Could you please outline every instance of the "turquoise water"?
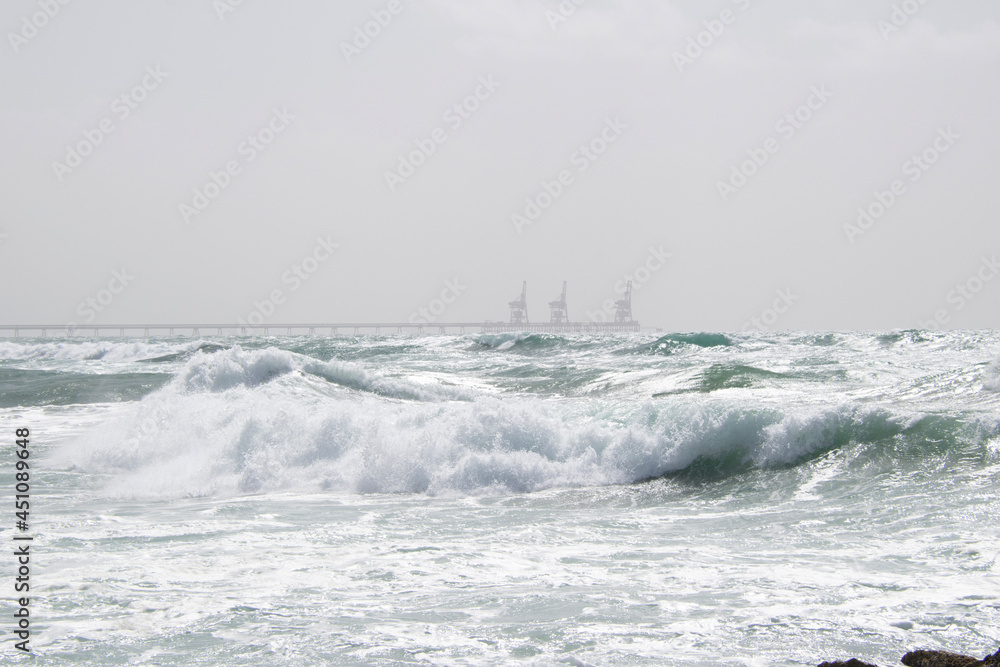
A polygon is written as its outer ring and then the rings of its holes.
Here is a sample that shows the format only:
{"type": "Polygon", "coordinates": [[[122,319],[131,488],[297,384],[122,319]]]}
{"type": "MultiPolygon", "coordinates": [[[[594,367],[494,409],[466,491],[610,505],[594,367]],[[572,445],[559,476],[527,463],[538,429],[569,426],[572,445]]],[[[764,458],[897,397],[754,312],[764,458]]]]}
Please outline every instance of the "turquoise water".
{"type": "MultiPolygon", "coordinates": [[[[33,431],[33,644],[36,664],[151,665],[804,665],[853,656],[893,665],[907,649],[929,647],[982,655],[1000,644],[1000,578],[997,565],[1000,501],[1000,336],[996,332],[902,332],[879,334],[490,335],[407,337],[0,340],[0,425],[33,431]]],[[[13,558],[0,559],[0,577],[13,580],[13,558]]],[[[8,459],[0,484],[13,489],[13,468],[8,459]]],[[[13,623],[0,624],[9,655],[13,623]]]]}

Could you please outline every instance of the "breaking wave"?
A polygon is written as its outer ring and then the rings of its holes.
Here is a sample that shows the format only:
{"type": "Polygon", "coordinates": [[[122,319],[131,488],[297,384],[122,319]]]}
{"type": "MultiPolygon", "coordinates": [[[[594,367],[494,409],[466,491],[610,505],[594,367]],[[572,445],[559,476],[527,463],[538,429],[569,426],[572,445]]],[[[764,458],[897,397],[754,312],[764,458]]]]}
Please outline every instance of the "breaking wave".
{"type": "MultiPolygon", "coordinates": [[[[996,425],[970,424],[954,418],[897,415],[883,409],[851,404],[804,409],[763,407],[703,398],[608,405],[606,400],[554,401],[528,395],[498,396],[412,378],[387,378],[352,362],[324,361],[273,348],[246,352],[238,346],[217,353],[196,353],[170,383],[128,407],[117,419],[67,445],[58,456],[86,471],[113,475],[107,492],[121,496],[164,497],[249,494],[280,491],[453,494],[522,493],[557,487],[626,484],[667,476],[701,479],[744,474],[749,471],[800,465],[836,449],[855,449],[855,455],[895,460],[906,452],[916,459],[966,447],[978,447],[998,433],[996,425]]],[[[723,385],[744,374],[767,372],[736,366],[714,372],[723,385]]]]}

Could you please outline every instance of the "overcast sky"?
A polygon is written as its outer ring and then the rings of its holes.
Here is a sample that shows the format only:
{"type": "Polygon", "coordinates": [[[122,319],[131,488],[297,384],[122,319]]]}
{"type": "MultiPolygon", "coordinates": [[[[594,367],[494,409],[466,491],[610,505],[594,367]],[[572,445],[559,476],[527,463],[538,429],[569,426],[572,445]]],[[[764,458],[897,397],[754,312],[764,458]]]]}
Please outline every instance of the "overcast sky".
{"type": "Polygon", "coordinates": [[[228,322],[469,321],[504,318],[526,279],[531,320],[543,321],[566,279],[571,320],[597,319],[631,276],[635,319],[667,330],[812,329],[886,329],[936,325],[952,328],[1000,327],[1000,159],[1000,3],[990,0],[827,0],[620,0],[533,0],[215,1],[5,0],[0,12],[0,323],[228,322]]]}

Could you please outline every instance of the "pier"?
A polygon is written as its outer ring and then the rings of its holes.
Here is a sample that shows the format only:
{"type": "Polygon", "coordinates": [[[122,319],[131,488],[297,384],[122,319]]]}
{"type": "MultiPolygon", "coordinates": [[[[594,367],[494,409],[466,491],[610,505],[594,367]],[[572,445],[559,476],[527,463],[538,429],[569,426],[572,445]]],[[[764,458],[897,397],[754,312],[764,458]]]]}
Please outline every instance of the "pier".
{"type": "Polygon", "coordinates": [[[564,280],[560,297],[549,303],[550,317],[548,322],[530,323],[527,309],[527,282],[524,281],[520,296],[508,304],[510,311],[510,321],[377,323],[369,322],[330,323],[261,323],[257,324],[239,323],[193,324],[189,323],[155,324],[34,324],[0,325],[0,337],[8,338],[61,336],[66,337],[161,337],[214,335],[218,336],[277,335],[361,335],[406,334],[420,335],[435,334],[501,333],[535,332],[542,333],[617,333],[640,331],[640,323],[633,319],[631,309],[632,282],[628,281],[626,291],[622,298],[615,302],[616,310],[613,322],[573,322],[569,320],[567,302],[567,284],[564,280]]]}
{"type": "Polygon", "coordinates": [[[505,322],[391,323],[361,323],[271,324],[254,325],[230,324],[111,324],[69,325],[35,324],[0,325],[0,337],[9,338],[40,337],[180,337],[196,337],[204,335],[227,336],[270,335],[317,335],[321,336],[405,334],[418,335],[443,334],[532,332],[549,333],[591,333],[638,332],[638,322],[624,325],[616,323],[570,322],[554,326],[549,323],[514,325],[505,322]]]}

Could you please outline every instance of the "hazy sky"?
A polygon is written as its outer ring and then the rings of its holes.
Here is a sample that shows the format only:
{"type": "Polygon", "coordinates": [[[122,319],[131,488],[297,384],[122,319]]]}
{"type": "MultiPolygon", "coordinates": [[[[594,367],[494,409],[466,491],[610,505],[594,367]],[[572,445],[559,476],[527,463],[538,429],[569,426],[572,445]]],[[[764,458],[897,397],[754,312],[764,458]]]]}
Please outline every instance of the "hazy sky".
{"type": "Polygon", "coordinates": [[[6,0],[0,8],[0,323],[316,321],[473,321],[508,318],[507,305],[527,279],[530,317],[542,322],[566,279],[571,320],[593,319],[632,276],[636,319],[669,330],[738,330],[748,325],[780,329],[880,329],[917,327],[936,318],[945,328],[1000,327],[1000,3],[990,0],[711,0],[588,0],[160,1],[6,0]]]}

